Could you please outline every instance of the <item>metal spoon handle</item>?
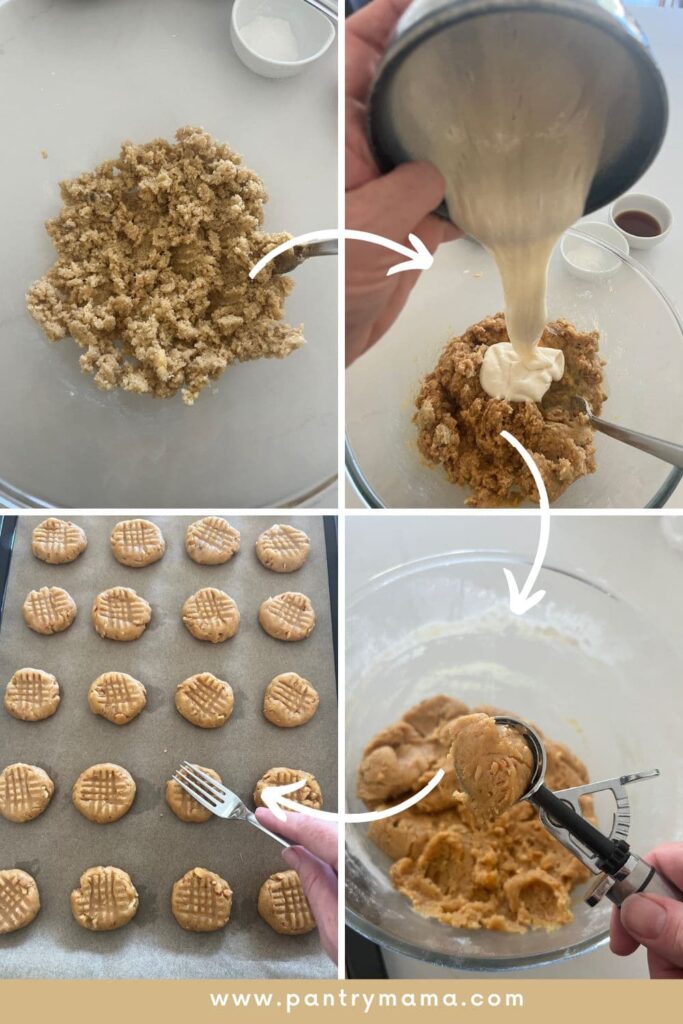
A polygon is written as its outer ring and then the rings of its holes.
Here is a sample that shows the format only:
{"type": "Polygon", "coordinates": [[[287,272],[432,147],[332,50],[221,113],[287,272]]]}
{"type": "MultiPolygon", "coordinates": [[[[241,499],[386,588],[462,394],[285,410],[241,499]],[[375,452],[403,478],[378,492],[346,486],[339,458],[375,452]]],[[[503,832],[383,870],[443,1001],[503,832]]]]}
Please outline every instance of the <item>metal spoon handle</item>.
{"type": "Polygon", "coordinates": [[[591,423],[595,429],[605,434],[656,457],[683,470],[683,445],[662,440],[653,436],[622,427],[591,414],[591,423]]]}
{"type": "Polygon", "coordinates": [[[313,7],[325,14],[335,21],[338,21],[338,12],[322,0],[304,0],[313,7]]]}
{"type": "Polygon", "coordinates": [[[293,845],[282,837],[266,828],[261,824],[253,813],[248,812],[245,819],[252,825],[264,833],[284,847],[288,847],[293,845]]]}

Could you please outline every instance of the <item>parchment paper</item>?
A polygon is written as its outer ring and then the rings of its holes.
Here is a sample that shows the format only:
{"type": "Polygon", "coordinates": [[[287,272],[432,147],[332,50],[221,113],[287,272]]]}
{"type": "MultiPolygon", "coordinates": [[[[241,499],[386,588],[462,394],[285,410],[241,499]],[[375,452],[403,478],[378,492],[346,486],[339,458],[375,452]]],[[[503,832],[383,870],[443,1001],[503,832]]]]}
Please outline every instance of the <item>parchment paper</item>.
{"type": "Polygon", "coordinates": [[[241,551],[224,566],[198,566],[184,551],[184,530],[191,517],[155,517],[168,545],[162,561],[138,570],[115,562],[108,537],[119,517],[73,517],[87,531],[87,551],[70,566],[48,566],[33,557],[29,544],[36,517],[19,518],[0,639],[0,681],[2,691],[16,669],[29,666],[53,672],[61,684],[62,702],[56,715],[40,724],[16,721],[0,706],[0,765],[21,761],[42,766],[55,781],[56,793],[46,813],[23,826],[0,819],[0,866],[25,868],[37,879],[43,908],[32,926],[0,938],[0,976],[58,978],[205,978],[336,977],[336,970],[321,948],[317,931],[301,937],[278,936],[256,913],[260,883],[283,866],[280,846],[244,822],[183,823],[166,807],[164,785],[182,758],[210,767],[251,806],[254,784],[267,769],[279,765],[311,771],[320,782],[326,810],[337,807],[337,712],[330,609],[323,523],[321,517],[228,517],[241,532],[241,551]],[[118,866],[129,872],[141,898],[136,918],[121,931],[93,934],[78,926],[70,913],[69,896],[85,869],[98,864],[118,866]],[[194,935],[180,928],[170,912],[171,885],[193,866],[208,867],[227,879],[234,893],[231,921],[222,932],[194,935]],[[131,811],[117,823],[99,826],[84,819],[70,802],[74,779],[90,764],[106,761],[118,762],[129,770],[137,782],[137,796],[131,811]],[[91,625],[90,609],[97,592],[115,585],[130,586],[152,603],[153,619],[141,639],[127,644],[99,638],[91,625]],[[233,716],[221,730],[202,730],[185,721],[174,709],[175,685],[190,675],[205,669],[230,682],[236,695],[233,716]],[[224,644],[214,645],[193,639],[181,623],[180,612],[184,599],[202,586],[217,586],[235,599],[242,615],[239,633],[224,644]],[[289,731],[272,726],[261,714],[263,691],[274,674],[295,670],[313,683],[321,697],[318,713],[307,725],[289,731]],[[90,682],[106,670],[122,670],[141,680],[147,688],[148,706],[133,723],[120,728],[89,712],[86,696],[90,682]],[[262,599],[289,589],[307,593],[316,609],[317,625],[311,637],[300,643],[277,642],[263,632],[256,617],[262,599]],[[260,565],[254,551],[255,539],[273,521],[291,522],[308,532],[312,548],[306,565],[294,574],[276,574],[260,565]],[[44,585],[64,586],[78,604],[78,618],[68,631],[49,637],[38,636],[25,625],[20,609],[29,590],[44,585]]]}

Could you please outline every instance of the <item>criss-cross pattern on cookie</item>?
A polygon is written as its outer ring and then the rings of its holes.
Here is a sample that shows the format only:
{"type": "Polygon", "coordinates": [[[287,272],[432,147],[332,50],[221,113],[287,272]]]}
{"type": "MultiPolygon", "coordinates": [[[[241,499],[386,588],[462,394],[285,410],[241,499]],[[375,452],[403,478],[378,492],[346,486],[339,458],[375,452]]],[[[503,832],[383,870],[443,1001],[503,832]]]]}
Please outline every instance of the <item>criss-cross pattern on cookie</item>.
{"type": "Polygon", "coordinates": [[[130,803],[130,783],[128,778],[112,767],[106,766],[93,766],[80,777],[76,785],[76,796],[80,802],[89,805],[89,809],[95,817],[105,816],[110,808],[117,809],[130,803]]]}
{"type": "Polygon", "coordinates": [[[281,678],[276,678],[270,685],[268,689],[268,696],[294,715],[309,711],[316,702],[316,698],[309,684],[299,676],[292,674],[281,678]]]}
{"type": "Polygon", "coordinates": [[[74,558],[83,549],[83,532],[75,524],[54,518],[50,518],[37,526],[33,532],[33,546],[38,556],[48,561],[57,556],[70,559],[74,558]]]}
{"type": "Polygon", "coordinates": [[[6,699],[17,712],[22,713],[33,712],[53,703],[58,693],[58,686],[54,677],[39,670],[29,669],[23,669],[14,674],[7,688],[6,699]]]}
{"type": "Polygon", "coordinates": [[[304,785],[288,794],[288,798],[296,802],[315,808],[319,808],[323,805],[320,792],[307,773],[297,770],[285,768],[276,768],[268,771],[262,778],[257,788],[261,792],[269,786],[277,787],[287,785],[304,779],[304,785]]]}
{"type": "Polygon", "coordinates": [[[110,924],[118,922],[124,916],[128,916],[130,905],[130,898],[124,879],[112,867],[96,868],[87,873],[80,890],[78,900],[82,910],[90,920],[95,919],[101,924],[110,924]]]}
{"type": "Polygon", "coordinates": [[[216,889],[217,879],[207,872],[190,871],[176,885],[174,895],[175,910],[178,916],[198,930],[211,929],[226,922],[226,897],[221,897],[216,889]]]}
{"type": "Polygon", "coordinates": [[[259,540],[261,549],[264,554],[271,552],[282,555],[296,557],[308,549],[309,543],[308,539],[304,533],[289,525],[283,524],[273,526],[262,534],[259,540]]]}
{"type": "Polygon", "coordinates": [[[38,776],[29,766],[23,764],[9,765],[0,775],[0,802],[8,813],[14,816],[32,815],[36,809],[45,803],[45,781],[38,776]]]}
{"type": "Polygon", "coordinates": [[[29,902],[25,883],[17,876],[8,872],[0,872],[0,933],[13,931],[24,922],[28,915],[33,912],[29,902]]]}
{"type": "Polygon", "coordinates": [[[297,632],[302,631],[307,632],[311,627],[314,621],[312,608],[308,599],[305,595],[294,593],[285,593],[272,598],[268,601],[267,606],[270,614],[286,632],[297,632]]]}
{"type": "Polygon", "coordinates": [[[225,713],[231,706],[230,693],[222,682],[210,674],[203,674],[195,677],[182,686],[182,693],[202,714],[210,717],[216,713],[225,713]]]}
{"type": "Polygon", "coordinates": [[[316,924],[297,875],[294,871],[278,873],[270,879],[270,896],[273,913],[284,930],[291,931],[298,931],[302,929],[310,928],[316,924]]]}
{"type": "Polygon", "coordinates": [[[158,529],[152,524],[143,520],[135,519],[121,522],[114,528],[114,540],[117,546],[120,542],[122,554],[126,557],[137,555],[146,555],[158,553],[162,546],[158,529]]]}
{"type": "Polygon", "coordinates": [[[195,552],[201,547],[210,549],[218,555],[225,555],[238,549],[239,541],[239,533],[225,521],[219,517],[206,517],[188,527],[188,546],[191,552],[195,552]]]}
{"type": "Polygon", "coordinates": [[[73,604],[71,599],[64,589],[53,587],[43,587],[38,590],[34,590],[29,593],[26,603],[40,629],[46,631],[53,630],[57,627],[62,627],[70,622],[73,616],[73,604]]]}
{"type": "Polygon", "coordinates": [[[104,706],[109,711],[127,715],[139,708],[141,695],[137,686],[132,686],[124,673],[111,672],[105,674],[99,681],[98,690],[101,689],[104,706]]]}

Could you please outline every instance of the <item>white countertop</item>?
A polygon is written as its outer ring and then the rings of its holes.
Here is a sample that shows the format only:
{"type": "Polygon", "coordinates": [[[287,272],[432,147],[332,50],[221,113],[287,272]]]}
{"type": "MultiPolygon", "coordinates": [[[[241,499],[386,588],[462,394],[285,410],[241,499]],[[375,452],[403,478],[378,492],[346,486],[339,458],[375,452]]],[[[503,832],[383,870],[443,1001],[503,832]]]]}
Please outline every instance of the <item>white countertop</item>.
{"type": "MultiPolygon", "coordinates": [[[[660,151],[653,164],[633,189],[661,197],[671,208],[675,220],[672,229],[666,240],[650,251],[639,250],[632,253],[655,278],[679,311],[683,311],[683,275],[680,268],[683,263],[683,158],[683,51],[683,10],[672,8],[658,8],[636,6],[631,11],[647,35],[666,82],[670,100],[670,119],[666,138],[660,151]]],[[[361,508],[364,504],[347,478],[346,482],[347,508],[361,508]]],[[[683,508],[683,486],[679,486],[666,507],[683,508]]],[[[591,220],[607,220],[607,209],[589,215],[591,220]]]]}
{"type": "MultiPolygon", "coordinates": [[[[625,517],[604,516],[553,516],[546,563],[575,572],[601,583],[659,624],[678,654],[683,654],[683,633],[680,628],[680,610],[683,605],[683,519],[651,514],[625,517]],[[678,548],[666,538],[670,530],[678,531],[678,548]]],[[[532,558],[538,540],[538,517],[534,515],[387,516],[370,513],[346,518],[347,594],[373,575],[405,561],[458,548],[503,548],[532,558]]],[[[505,977],[639,978],[648,976],[643,950],[626,959],[617,958],[606,948],[551,967],[511,973],[505,977]]],[[[481,977],[481,975],[436,968],[404,956],[387,952],[385,958],[390,977],[415,978],[481,977]]]]}

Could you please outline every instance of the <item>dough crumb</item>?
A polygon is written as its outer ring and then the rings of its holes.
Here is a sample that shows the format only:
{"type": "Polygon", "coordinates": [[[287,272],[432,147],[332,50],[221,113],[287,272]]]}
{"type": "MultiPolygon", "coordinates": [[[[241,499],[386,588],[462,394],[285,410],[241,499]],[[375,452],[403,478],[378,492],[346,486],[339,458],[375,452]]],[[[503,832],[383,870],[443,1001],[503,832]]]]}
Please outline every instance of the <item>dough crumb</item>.
{"type": "Polygon", "coordinates": [[[47,150],[45,149],[41,149],[40,154],[43,160],[47,160],[49,155],[47,150]]]}
{"type": "Polygon", "coordinates": [[[539,344],[564,351],[566,371],[560,380],[552,383],[541,403],[527,402],[513,403],[489,397],[480,385],[479,374],[487,346],[509,340],[502,312],[471,326],[462,336],[450,339],[433,371],[424,378],[415,405],[419,452],[429,461],[442,466],[451,482],[472,490],[465,504],[474,507],[514,507],[525,501],[537,503],[540,497],[531,475],[518,452],[499,434],[505,429],[518,439],[536,461],[551,502],[557,500],[575,480],[596,470],[593,430],[586,415],[572,408],[572,395],[584,396],[598,416],[604,400],[602,362],[598,353],[598,332],[582,333],[564,318],[548,324],[539,344]]]}
{"type": "Polygon", "coordinates": [[[84,351],[79,364],[103,391],[117,389],[164,398],[181,393],[184,402],[191,406],[201,391],[232,363],[267,357],[284,358],[304,343],[303,332],[282,322],[284,300],[294,286],[288,277],[276,274],[271,263],[252,282],[248,270],[267,252],[290,237],[287,233],[266,234],[260,231],[267,194],[259,176],[241,165],[241,157],[200,128],[184,127],[177,130],[175,143],[160,138],[146,144],[122,143],[119,157],[60,185],[63,209],[45,226],[57,249],[57,262],[28,290],[27,308],[52,342],[70,335],[84,351]]]}

